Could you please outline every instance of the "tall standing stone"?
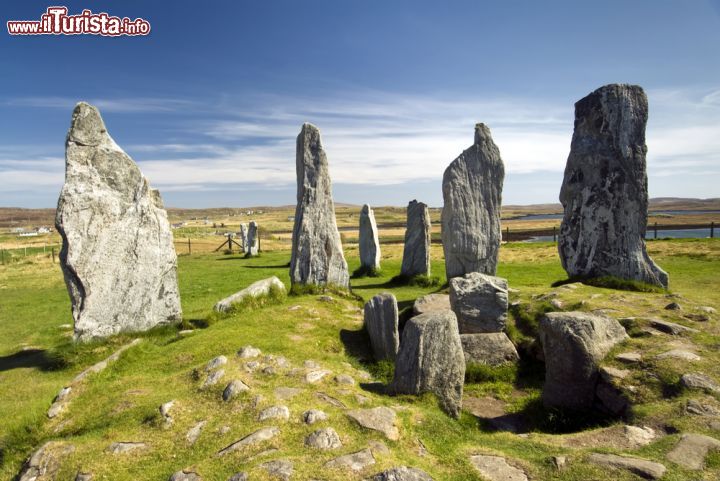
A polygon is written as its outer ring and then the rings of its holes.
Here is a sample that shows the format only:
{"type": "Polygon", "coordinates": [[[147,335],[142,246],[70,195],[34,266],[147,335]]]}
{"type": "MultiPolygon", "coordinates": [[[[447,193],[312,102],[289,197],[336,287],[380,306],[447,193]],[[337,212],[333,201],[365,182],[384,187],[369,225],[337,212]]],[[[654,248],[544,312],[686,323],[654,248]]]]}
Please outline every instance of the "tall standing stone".
{"type": "Polygon", "coordinates": [[[63,239],[60,261],[71,302],[76,340],[84,341],[127,331],[141,331],[180,320],[181,310],[177,278],[177,262],[171,229],[158,191],[151,187],[134,162],[111,138],[97,108],[82,102],[75,107],[66,141],[66,161],[65,182],[59,198],[56,216],[56,226],[63,239]]]}
{"type": "Polygon", "coordinates": [[[401,271],[401,275],[408,277],[419,275],[430,275],[431,271],[430,262],[431,224],[428,208],[426,204],[413,200],[408,204],[407,213],[407,223],[404,241],[404,247],[401,271]]]}
{"type": "Polygon", "coordinates": [[[345,288],[349,287],[349,276],[347,264],[344,258],[339,232],[337,228],[331,184],[326,155],[323,149],[319,130],[313,124],[305,123],[296,141],[297,203],[293,232],[290,276],[292,284],[330,285],[345,288]]]}
{"type": "Polygon", "coordinates": [[[379,269],[381,256],[377,227],[373,210],[368,204],[364,204],[360,213],[359,228],[359,249],[361,266],[368,269],[379,269]]]}
{"type": "Polygon", "coordinates": [[[501,202],[504,177],[504,165],[498,148],[492,139],[489,128],[483,122],[475,125],[474,144],[466,150],[449,165],[443,176],[443,189],[444,207],[442,213],[442,238],[446,270],[448,280],[472,272],[495,275],[501,238],[501,202]]]}
{"type": "Polygon", "coordinates": [[[247,256],[257,256],[259,251],[259,235],[257,223],[255,221],[251,221],[248,226],[246,238],[245,248],[245,252],[247,256]]]}
{"type": "Polygon", "coordinates": [[[647,225],[648,194],[647,189],[645,130],[648,114],[648,102],[642,87],[622,84],[612,84],[600,88],[575,104],[575,127],[559,199],[564,207],[564,217],[561,225],[558,248],[562,264],[569,276],[594,277],[610,275],[667,287],[668,275],[654,263],[647,253],[644,239],[647,225]]]}
{"type": "Polygon", "coordinates": [[[381,293],[376,295],[367,302],[364,307],[364,322],[365,328],[369,336],[375,359],[378,361],[386,359],[395,360],[399,347],[399,333],[398,329],[399,319],[397,301],[395,297],[392,293],[381,293]]]}
{"type": "Polygon", "coordinates": [[[248,228],[248,224],[246,223],[241,223],[240,225],[240,229],[238,233],[238,234],[240,238],[240,242],[243,247],[243,251],[245,252],[247,248],[248,228]]]}

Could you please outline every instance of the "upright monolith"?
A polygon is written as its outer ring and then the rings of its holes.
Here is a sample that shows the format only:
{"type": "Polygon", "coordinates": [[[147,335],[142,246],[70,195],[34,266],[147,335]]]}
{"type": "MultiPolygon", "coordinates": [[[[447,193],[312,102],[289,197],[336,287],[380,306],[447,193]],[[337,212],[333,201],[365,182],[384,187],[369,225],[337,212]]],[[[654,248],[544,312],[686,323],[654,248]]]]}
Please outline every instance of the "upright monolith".
{"type": "Polygon", "coordinates": [[[495,275],[497,266],[498,252],[501,240],[501,201],[504,178],[504,165],[498,149],[491,136],[489,128],[483,122],[475,125],[474,144],[467,149],[448,166],[443,177],[443,191],[444,205],[442,213],[442,237],[447,279],[464,275],[471,272],[479,272],[483,274],[495,275]]]}
{"type": "Polygon", "coordinates": [[[257,223],[255,221],[251,221],[248,226],[247,231],[245,245],[245,253],[248,257],[257,256],[259,252],[259,235],[257,223]]]}
{"type": "Polygon", "coordinates": [[[646,252],[645,239],[648,203],[645,132],[648,115],[648,103],[645,93],[639,85],[611,84],[600,88],[575,104],[575,127],[560,196],[564,211],[559,238],[559,252],[562,264],[570,277],[590,277],[611,276],[640,281],[664,287],[668,285],[668,275],[655,264],[646,252]]]}
{"type": "Polygon", "coordinates": [[[367,270],[375,270],[380,268],[380,249],[378,231],[373,210],[368,204],[364,204],[360,213],[359,228],[359,250],[361,267],[367,270]]]}
{"type": "Polygon", "coordinates": [[[332,191],[327,159],[322,144],[319,130],[313,124],[305,123],[296,141],[297,202],[293,233],[290,275],[292,284],[330,286],[345,288],[349,287],[349,275],[336,222],[332,191]]]}
{"type": "Polygon", "coordinates": [[[181,310],[177,279],[177,262],[171,229],[158,191],[152,188],[135,163],[110,137],[98,109],[82,101],[75,107],[66,141],[66,159],[65,182],[59,198],[56,216],[56,226],[63,239],[60,261],[70,298],[76,339],[85,341],[127,331],[141,331],[180,320],[181,310]]]}
{"type": "Polygon", "coordinates": [[[401,269],[401,275],[408,277],[412,277],[418,275],[430,275],[430,258],[431,224],[428,208],[426,204],[413,200],[408,204],[407,213],[407,222],[404,243],[404,248],[401,269]]]}

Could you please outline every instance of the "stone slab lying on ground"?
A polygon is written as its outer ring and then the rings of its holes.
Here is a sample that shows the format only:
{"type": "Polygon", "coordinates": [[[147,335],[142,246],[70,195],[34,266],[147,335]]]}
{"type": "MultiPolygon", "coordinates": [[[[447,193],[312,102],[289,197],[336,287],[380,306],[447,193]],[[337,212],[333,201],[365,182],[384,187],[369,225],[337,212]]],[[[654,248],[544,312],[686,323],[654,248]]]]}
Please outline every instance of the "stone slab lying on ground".
{"type": "Polygon", "coordinates": [[[516,348],[504,332],[498,332],[495,333],[461,334],[460,337],[466,363],[471,363],[486,364],[492,366],[496,366],[511,362],[517,362],[519,358],[516,348]]]}
{"type": "Polygon", "coordinates": [[[508,289],[507,280],[502,278],[483,274],[476,272],[472,272],[460,277],[456,277],[450,280],[449,298],[452,310],[456,314],[459,328],[461,334],[491,332],[499,332],[504,329],[507,321],[508,299],[508,289]]]}
{"type": "Polygon", "coordinates": [[[475,455],[470,457],[470,463],[482,476],[490,481],[527,481],[528,477],[524,471],[509,464],[505,458],[499,456],[485,455],[475,455]]]}
{"type": "Polygon", "coordinates": [[[244,299],[250,297],[258,297],[270,294],[270,293],[273,288],[283,292],[285,292],[285,285],[275,276],[255,282],[249,286],[217,302],[214,307],[214,310],[218,312],[226,312],[231,309],[233,304],[240,302],[244,299]]]}
{"type": "Polygon", "coordinates": [[[647,479],[658,479],[662,477],[666,471],[666,467],[659,463],[640,458],[607,454],[591,453],[588,458],[590,462],[601,466],[625,470],[647,479]]]}
{"type": "Polygon", "coordinates": [[[681,438],[675,446],[667,455],[667,459],[687,469],[694,470],[702,470],[705,466],[705,459],[709,451],[716,451],[720,450],[720,441],[714,438],[705,435],[697,434],[683,434],[681,438]]]}
{"type": "Polygon", "coordinates": [[[369,409],[359,409],[347,411],[346,415],[361,426],[365,428],[381,432],[390,440],[399,440],[399,431],[396,422],[396,412],[390,408],[381,406],[369,409]]]}

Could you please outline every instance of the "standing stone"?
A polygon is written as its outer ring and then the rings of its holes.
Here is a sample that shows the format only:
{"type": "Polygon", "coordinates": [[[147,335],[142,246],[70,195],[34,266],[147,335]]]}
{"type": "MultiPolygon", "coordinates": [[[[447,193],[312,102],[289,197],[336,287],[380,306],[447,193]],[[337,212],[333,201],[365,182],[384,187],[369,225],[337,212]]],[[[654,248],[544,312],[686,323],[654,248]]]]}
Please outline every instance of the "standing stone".
{"type": "Polygon", "coordinates": [[[319,130],[311,124],[305,122],[296,141],[297,203],[293,231],[290,275],[292,284],[329,285],[344,288],[349,288],[349,275],[337,227],[327,158],[323,149],[319,130]]]}
{"type": "Polygon", "coordinates": [[[177,322],[182,317],[177,279],[177,262],[171,229],[158,191],[152,188],[135,163],[110,137],[98,110],[83,101],[75,107],[66,141],[66,163],[65,182],[59,198],[56,216],[56,227],[63,239],[60,261],[71,302],[76,340],[86,341],[128,331],[144,331],[159,325],[177,322]]]}
{"type": "Polygon", "coordinates": [[[545,314],[539,324],[539,337],[542,343],[546,367],[546,374],[542,397],[545,406],[567,408],[578,410],[592,408],[599,376],[598,364],[616,344],[628,338],[624,329],[615,319],[582,312],[554,312],[545,314]]]}
{"type": "Polygon", "coordinates": [[[257,223],[255,221],[251,221],[248,226],[245,247],[245,252],[248,257],[257,256],[259,251],[259,235],[257,223]]]}
{"type": "Polygon", "coordinates": [[[648,194],[647,187],[645,130],[648,114],[647,98],[641,87],[623,84],[612,84],[600,88],[575,104],[575,127],[559,199],[564,206],[564,217],[561,225],[558,247],[562,264],[570,277],[596,277],[609,275],[631,280],[636,280],[664,287],[668,287],[668,275],[654,263],[647,253],[644,239],[647,225],[648,194]]]}
{"type": "Polygon", "coordinates": [[[418,275],[430,275],[430,259],[431,225],[429,212],[426,204],[413,200],[408,204],[407,213],[407,223],[404,241],[404,249],[401,270],[401,275],[408,277],[412,277],[418,275]]]}
{"type": "Polygon", "coordinates": [[[461,277],[457,277],[450,280],[450,287],[449,298],[451,307],[458,319],[459,329],[462,334],[471,333],[478,333],[499,332],[504,329],[507,321],[508,299],[508,289],[507,280],[503,278],[472,272],[461,277]]]}
{"type": "Polygon", "coordinates": [[[246,223],[241,223],[240,225],[240,229],[238,233],[240,240],[240,242],[243,247],[243,252],[247,251],[248,228],[248,224],[246,223]]]}
{"type": "Polygon", "coordinates": [[[488,127],[481,122],[475,125],[474,144],[466,150],[449,165],[444,174],[442,187],[443,191],[444,205],[441,218],[442,226],[442,237],[447,279],[473,272],[495,275],[497,266],[499,248],[501,241],[501,201],[504,178],[504,166],[499,150],[493,141],[488,127]]]}
{"type": "Polygon", "coordinates": [[[377,227],[373,210],[367,203],[362,208],[360,216],[359,227],[359,249],[361,264],[362,267],[370,269],[379,269],[381,256],[377,227]]]}
{"type": "Polygon", "coordinates": [[[375,359],[378,361],[386,359],[395,360],[399,347],[398,314],[397,300],[392,293],[380,293],[369,300],[364,307],[364,320],[365,328],[369,336],[375,359]]]}
{"type": "Polygon", "coordinates": [[[403,338],[397,358],[391,390],[397,393],[408,394],[418,394],[426,392],[433,392],[439,397],[444,410],[453,417],[459,417],[462,398],[465,369],[465,361],[456,318],[452,311],[436,311],[410,318],[403,331],[403,338]]]}

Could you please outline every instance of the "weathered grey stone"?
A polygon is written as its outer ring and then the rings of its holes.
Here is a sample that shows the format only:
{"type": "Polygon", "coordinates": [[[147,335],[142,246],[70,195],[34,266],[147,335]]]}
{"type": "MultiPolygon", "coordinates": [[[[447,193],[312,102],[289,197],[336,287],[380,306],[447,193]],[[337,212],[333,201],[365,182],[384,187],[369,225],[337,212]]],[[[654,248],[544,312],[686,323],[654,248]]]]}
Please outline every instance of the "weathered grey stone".
{"type": "Polygon", "coordinates": [[[113,454],[124,454],[130,452],[147,448],[146,444],[142,442],[116,442],[109,445],[108,451],[113,454]]]}
{"type": "Polygon", "coordinates": [[[217,368],[227,363],[227,359],[226,356],[221,355],[214,358],[206,364],[205,371],[208,372],[217,368]]]}
{"type": "Polygon", "coordinates": [[[219,369],[211,372],[207,377],[202,386],[204,388],[210,387],[216,385],[224,376],[225,372],[223,369],[219,369]]]}
{"type": "Polygon", "coordinates": [[[640,281],[664,287],[668,287],[668,275],[652,261],[647,253],[644,240],[647,223],[648,196],[647,187],[645,130],[648,114],[647,97],[640,86],[612,84],[600,88],[575,104],[575,128],[560,195],[560,200],[564,208],[564,217],[561,226],[558,246],[562,264],[569,276],[586,276],[595,277],[609,275],[640,281]]]}
{"type": "Polygon", "coordinates": [[[364,322],[365,328],[369,336],[375,359],[379,361],[385,359],[395,360],[399,347],[398,314],[397,302],[395,296],[391,293],[380,293],[369,300],[364,307],[364,322]]]}
{"type": "Polygon", "coordinates": [[[433,481],[433,478],[425,472],[417,468],[401,466],[399,467],[392,468],[377,474],[372,479],[372,481],[433,481]]]}
{"type": "Polygon", "coordinates": [[[348,417],[356,422],[361,426],[365,428],[381,432],[390,440],[399,440],[399,431],[396,425],[396,414],[394,410],[383,406],[370,409],[361,409],[351,410],[346,413],[348,417]]]}
{"type": "Polygon", "coordinates": [[[667,455],[667,459],[687,469],[694,470],[704,470],[705,458],[710,450],[720,450],[720,441],[714,438],[705,435],[695,434],[684,434],[672,450],[667,455]]]}
{"type": "Polygon", "coordinates": [[[599,374],[598,367],[599,363],[614,345],[628,338],[624,329],[616,320],[582,312],[555,312],[546,314],[541,320],[539,326],[539,336],[543,346],[546,368],[545,384],[542,397],[546,406],[580,409],[586,409],[592,406],[599,374]]]}
{"type": "Polygon", "coordinates": [[[311,409],[304,412],[302,416],[303,420],[306,424],[311,425],[316,423],[320,421],[327,420],[328,418],[327,414],[320,410],[315,409],[311,409]]]}
{"type": "Polygon", "coordinates": [[[515,347],[504,332],[495,333],[461,334],[460,337],[466,363],[473,363],[484,364],[495,366],[510,362],[516,362],[520,359],[515,347]]]}
{"type": "Polygon", "coordinates": [[[326,155],[323,149],[319,129],[306,122],[297,138],[296,161],[297,183],[297,204],[293,230],[290,275],[292,284],[330,285],[345,288],[349,287],[349,276],[347,264],[344,257],[339,233],[337,229],[331,183],[326,155]]]}
{"type": "Polygon", "coordinates": [[[465,361],[455,316],[452,311],[437,311],[413,317],[407,323],[403,332],[403,338],[397,358],[393,381],[390,387],[395,393],[414,394],[433,392],[438,396],[445,411],[453,417],[459,417],[462,398],[465,370],[465,361]]]}
{"type": "Polygon", "coordinates": [[[528,478],[524,471],[507,463],[505,459],[499,456],[485,455],[475,455],[470,457],[470,461],[473,467],[485,478],[491,481],[527,481],[528,478]]]}
{"type": "Polygon", "coordinates": [[[54,480],[61,465],[61,459],[75,451],[75,446],[54,441],[50,441],[45,443],[32,454],[25,462],[21,470],[16,477],[17,481],[49,481],[54,480]]]}
{"type": "Polygon", "coordinates": [[[472,272],[460,277],[456,277],[450,280],[449,300],[453,311],[457,317],[460,333],[464,334],[469,333],[500,332],[506,327],[508,304],[507,279],[483,274],[476,272],[472,272]]]}
{"type": "Polygon", "coordinates": [[[591,453],[588,458],[589,461],[600,466],[626,470],[647,479],[658,479],[662,477],[666,470],[665,466],[659,463],[639,458],[609,454],[591,453]]]}
{"type": "Polygon", "coordinates": [[[259,252],[259,232],[257,223],[255,221],[251,221],[248,225],[247,236],[245,244],[245,253],[248,257],[257,256],[259,252]]]}
{"type": "Polygon", "coordinates": [[[232,380],[226,387],[223,392],[222,397],[224,401],[229,401],[238,395],[239,393],[249,391],[250,388],[241,380],[232,380]]]}
{"type": "Polygon", "coordinates": [[[320,382],[324,378],[332,373],[332,371],[326,370],[314,370],[309,372],[305,376],[305,381],[312,384],[320,382]]]}
{"type": "Polygon", "coordinates": [[[340,374],[336,376],[335,377],[335,382],[342,385],[346,385],[350,386],[355,385],[355,380],[350,375],[346,374],[340,374]]]}
{"type": "Polygon", "coordinates": [[[253,283],[249,286],[235,293],[230,296],[219,301],[214,305],[214,310],[218,312],[226,312],[230,310],[233,304],[240,302],[244,299],[250,297],[257,297],[269,294],[273,288],[279,291],[285,292],[285,285],[275,276],[270,277],[253,283]]]}
{"type": "Polygon", "coordinates": [[[688,361],[697,361],[701,360],[701,357],[694,353],[690,351],[682,349],[672,349],[674,350],[667,351],[657,355],[656,358],[659,359],[668,359],[666,358],[678,359],[688,361]]]}
{"type": "Polygon", "coordinates": [[[402,263],[401,268],[401,275],[408,277],[412,277],[418,275],[430,275],[431,271],[430,260],[431,226],[429,212],[426,204],[413,200],[408,204],[407,211],[407,219],[402,263]]]}
{"type": "Polygon", "coordinates": [[[367,203],[362,208],[359,221],[359,250],[361,265],[363,267],[373,269],[380,269],[380,264],[381,256],[377,225],[375,219],[374,212],[367,203]]]}
{"type": "Polygon", "coordinates": [[[342,469],[356,471],[360,471],[369,466],[375,464],[375,459],[370,449],[363,449],[365,450],[341,456],[331,460],[325,464],[325,468],[342,469]]]}
{"type": "Polygon", "coordinates": [[[186,470],[182,470],[176,472],[170,476],[169,481],[202,481],[202,479],[198,473],[192,471],[186,470]]]}
{"type": "Polygon", "coordinates": [[[278,405],[269,407],[261,411],[258,416],[258,421],[264,421],[270,419],[280,419],[285,420],[289,419],[290,414],[287,406],[278,405]]]}
{"type": "Polygon", "coordinates": [[[247,223],[242,223],[241,222],[240,227],[238,234],[240,240],[239,241],[240,243],[243,247],[243,252],[246,252],[248,244],[247,242],[248,238],[248,230],[249,228],[247,223]]]}
{"type": "Polygon", "coordinates": [[[714,393],[720,393],[720,386],[712,378],[700,373],[688,373],[681,376],[680,382],[685,388],[702,390],[714,393]]]}
{"type": "Polygon", "coordinates": [[[227,454],[241,449],[247,446],[255,445],[271,439],[280,434],[280,430],[276,427],[266,427],[258,430],[233,443],[219,451],[216,455],[223,456],[227,454]]]}
{"type": "Polygon", "coordinates": [[[194,445],[197,440],[208,421],[204,420],[197,423],[190,429],[186,435],[186,440],[190,445],[194,445]]]}
{"type": "Polygon", "coordinates": [[[679,335],[689,333],[695,333],[700,332],[696,329],[692,328],[675,323],[658,319],[652,318],[648,319],[648,323],[654,328],[672,335],[679,335]]]}
{"type": "Polygon", "coordinates": [[[417,298],[413,305],[413,314],[418,315],[434,311],[451,310],[449,295],[445,294],[427,294],[427,295],[417,298]]]}
{"type": "Polygon", "coordinates": [[[686,406],[686,412],[690,414],[698,415],[703,416],[715,416],[720,415],[720,410],[713,406],[709,404],[703,403],[698,400],[694,399],[688,399],[686,406]]]}
{"type": "Polygon", "coordinates": [[[677,302],[673,302],[665,306],[665,309],[668,310],[682,310],[681,306],[677,302]]]}
{"type": "Polygon", "coordinates": [[[622,362],[633,364],[642,362],[642,354],[635,352],[624,352],[626,353],[621,353],[615,356],[615,359],[622,362]]]}
{"type": "Polygon", "coordinates": [[[88,473],[78,472],[75,477],[75,481],[92,481],[93,477],[92,473],[88,473]]]}
{"type": "Polygon", "coordinates": [[[275,460],[267,462],[261,464],[260,467],[268,472],[269,475],[286,481],[290,479],[294,471],[294,467],[292,462],[288,460],[275,460]]]}
{"type": "Polygon", "coordinates": [[[245,472],[239,472],[234,474],[227,480],[230,481],[248,481],[248,474],[245,472]]]}
{"type": "Polygon", "coordinates": [[[237,354],[242,359],[248,359],[257,357],[261,355],[261,350],[252,346],[248,345],[240,349],[237,354]]]}
{"type": "Polygon", "coordinates": [[[56,227],[63,239],[60,261],[71,302],[76,340],[85,341],[128,331],[144,331],[158,325],[174,323],[182,319],[177,277],[177,263],[171,228],[158,191],[151,188],[135,163],[110,137],[98,110],[89,104],[82,102],[75,107],[66,141],[66,159],[65,182],[59,198],[56,214],[56,227]]]}
{"type": "Polygon", "coordinates": [[[317,430],[305,437],[305,446],[312,447],[317,449],[326,450],[335,449],[343,447],[338,434],[333,428],[328,427],[317,430]]]}
{"type": "Polygon", "coordinates": [[[504,165],[497,147],[493,141],[488,127],[481,122],[475,125],[474,144],[453,161],[444,172],[442,188],[444,201],[442,213],[442,241],[445,259],[447,280],[473,272],[495,275],[501,238],[500,216],[502,192],[504,177],[504,165]]]}

